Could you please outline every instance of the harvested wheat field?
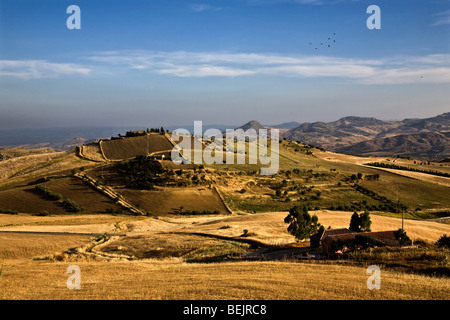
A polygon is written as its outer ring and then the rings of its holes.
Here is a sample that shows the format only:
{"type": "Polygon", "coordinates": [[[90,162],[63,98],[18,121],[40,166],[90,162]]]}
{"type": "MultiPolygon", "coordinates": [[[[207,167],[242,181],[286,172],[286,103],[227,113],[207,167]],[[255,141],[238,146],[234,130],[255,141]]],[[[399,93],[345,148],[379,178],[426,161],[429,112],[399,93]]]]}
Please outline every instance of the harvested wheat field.
{"type": "Polygon", "coordinates": [[[122,195],[136,206],[144,210],[149,211],[154,215],[167,215],[175,213],[182,207],[184,211],[189,210],[212,211],[218,210],[220,214],[225,214],[229,213],[228,210],[220,198],[216,191],[207,187],[185,188],[172,188],[162,188],[158,190],[146,190],[116,189],[116,191],[122,195]]]}
{"type": "MultiPolygon", "coordinates": [[[[40,184],[48,188],[52,191],[61,194],[64,199],[71,199],[84,208],[86,212],[104,212],[107,210],[119,210],[124,208],[105,195],[102,194],[75,177],[61,177],[40,184]]],[[[67,213],[68,211],[61,201],[49,199],[41,193],[35,190],[36,183],[34,181],[32,185],[27,185],[9,189],[0,190],[0,209],[5,209],[14,210],[23,213],[40,213],[44,211],[51,213],[67,213]]]]}
{"type": "Polygon", "coordinates": [[[379,168],[379,169],[399,175],[405,176],[408,177],[427,182],[438,184],[443,186],[450,187],[450,178],[419,172],[410,171],[394,169],[384,168],[379,168]]]}
{"type": "Polygon", "coordinates": [[[76,235],[74,236],[58,235],[11,233],[0,233],[0,260],[5,256],[6,261],[13,259],[24,259],[21,261],[29,260],[36,257],[49,255],[67,250],[68,248],[79,247],[89,242],[89,237],[76,235]]]}
{"type": "Polygon", "coordinates": [[[84,208],[89,212],[104,212],[108,209],[117,210],[123,209],[123,207],[116,203],[112,199],[88,185],[78,178],[72,177],[67,177],[60,179],[56,179],[45,183],[44,185],[53,191],[61,194],[66,199],[68,198],[74,201],[84,208]]]}
{"type": "Polygon", "coordinates": [[[104,140],[100,142],[100,147],[107,159],[114,160],[121,160],[134,158],[139,155],[148,154],[161,151],[170,151],[174,148],[172,144],[165,135],[157,134],[148,134],[144,136],[130,137],[123,139],[104,140]]]}
{"type": "MultiPolygon", "coordinates": [[[[293,242],[294,238],[287,231],[287,225],[284,220],[288,213],[286,212],[273,212],[271,213],[264,213],[243,215],[226,218],[216,221],[200,223],[190,226],[188,230],[210,234],[232,237],[241,237],[245,228],[251,235],[246,239],[253,239],[268,244],[293,242]]],[[[423,240],[429,242],[435,242],[444,234],[450,234],[450,225],[431,221],[405,220],[404,227],[409,237],[413,240],[423,240]]],[[[311,211],[310,214],[314,214],[318,216],[319,221],[326,229],[329,226],[334,229],[341,228],[348,228],[353,212],[323,211],[311,211]]],[[[378,231],[397,230],[401,227],[401,219],[392,217],[371,214],[371,219],[372,223],[371,228],[374,232],[378,231]]]]}
{"type": "Polygon", "coordinates": [[[22,181],[26,179],[33,179],[56,173],[63,171],[70,172],[70,170],[84,166],[92,166],[92,162],[81,159],[76,156],[74,150],[59,152],[54,152],[43,154],[30,155],[14,158],[8,160],[0,161],[0,185],[11,184],[22,181]]]}
{"type": "Polygon", "coordinates": [[[117,232],[129,231],[128,225],[132,225],[134,223],[138,223],[146,217],[118,215],[98,214],[79,214],[36,216],[28,214],[9,215],[5,214],[0,214],[0,232],[5,231],[37,232],[46,233],[60,233],[62,232],[71,234],[82,233],[92,233],[97,234],[117,232]]]}
{"type": "Polygon", "coordinates": [[[1,281],[0,299],[116,299],[148,299],[152,300],[167,299],[199,300],[204,299],[241,299],[245,300],[260,299],[392,299],[448,299],[450,292],[450,280],[417,275],[403,274],[382,270],[381,290],[368,290],[366,283],[367,279],[366,268],[340,265],[287,262],[248,262],[209,264],[193,264],[181,263],[178,259],[110,262],[76,262],[81,271],[81,290],[70,290],[65,286],[69,275],[65,272],[73,262],[24,261],[7,259],[1,281]]]}
{"type": "Polygon", "coordinates": [[[79,147],[81,148],[81,155],[86,158],[93,161],[97,161],[100,162],[105,161],[105,158],[104,158],[98,143],[92,143],[87,145],[79,147]]]}

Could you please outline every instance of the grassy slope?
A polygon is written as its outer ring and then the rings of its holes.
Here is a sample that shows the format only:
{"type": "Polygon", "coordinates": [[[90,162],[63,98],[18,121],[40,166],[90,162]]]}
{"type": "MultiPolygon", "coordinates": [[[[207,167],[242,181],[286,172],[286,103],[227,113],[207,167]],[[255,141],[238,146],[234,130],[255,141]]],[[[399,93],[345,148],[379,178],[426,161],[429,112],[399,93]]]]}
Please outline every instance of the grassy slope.
{"type": "MultiPolygon", "coordinates": [[[[225,197],[233,209],[249,212],[264,212],[289,208],[297,200],[310,203],[313,208],[317,206],[322,208],[365,201],[370,205],[378,202],[358,192],[345,183],[338,187],[339,181],[344,180],[354,174],[360,173],[364,176],[369,175],[380,174],[380,180],[374,181],[363,179],[357,182],[375,192],[395,202],[400,201],[413,210],[419,207],[423,209],[450,209],[450,197],[448,197],[448,187],[428,181],[424,181],[369,167],[360,165],[368,161],[376,161],[376,157],[366,158],[326,153],[315,150],[314,155],[308,155],[303,151],[294,151],[299,148],[297,144],[283,142],[280,146],[280,170],[311,170],[315,174],[324,174],[325,178],[305,180],[306,174],[301,177],[289,176],[281,173],[272,177],[280,181],[285,179],[316,186],[315,191],[322,191],[321,201],[312,201],[304,197],[294,197],[291,192],[289,195],[294,202],[284,204],[284,199],[273,199],[259,195],[252,197],[247,194],[241,195],[235,192],[246,185],[237,186],[225,193],[225,197]]],[[[246,172],[259,170],[259,165],[251,165],[247,164],[241,165],[235,164],[222,166],[216,165],[209,166],[218,170],[237,170],[246,172]]],[[[266,189],[263,194],[273,194],[274,190],[266,189]]]]}

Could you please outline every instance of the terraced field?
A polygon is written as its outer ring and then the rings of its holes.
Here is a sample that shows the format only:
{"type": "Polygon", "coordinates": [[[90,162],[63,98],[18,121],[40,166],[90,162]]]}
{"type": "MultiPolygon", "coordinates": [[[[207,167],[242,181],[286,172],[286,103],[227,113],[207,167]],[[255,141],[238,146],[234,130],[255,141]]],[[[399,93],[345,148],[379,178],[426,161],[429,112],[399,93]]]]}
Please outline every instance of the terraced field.
{"type": "Polygon", "coordinates": [[[131,137],[122,139],[104,140],[100,142],[100,147],[107,159],[114,160],[119,160],[130,159],[143,154],[151,154],[157,152],[170,151],[174,148],[172,144],[165,135],[157,134],[148,134],[144,136],[131,137]]]}
{"type": "Polygon", "coordinates": [[[170,188],[172,187],[155,190],[136,190],[121,188],[116,189],[116,191],[132,202],[137,207],[146,211],[150,211],[153,215],[164,216],[174,214],[182,207],[184,212],[188,210],[210,211],[211,213],[217,210],[222,214],[229,214],[228,210],[216,192],[208,187],[186,188],[170,188]]]}
{"type": "MultiPolygon", "coordinates": [[[[40,183],[52,191],[61,194],[64,199],[71,199],[84,208],[88,212],[104,212],[108,209],[116,211],[123,208],[111,199],[102,194],[90,187],[79,179],[69,176],[40,183]]],[[[23,185],[18,187],[4,188],[0,192],[0,209],[5,209],[14,210],[23,213],[41,213],[45,211],[49,213],[68,213],[67,208],[59,201],[48,199],[43,195],[35,190],[36,183],[30,185],[23,185]]]]}

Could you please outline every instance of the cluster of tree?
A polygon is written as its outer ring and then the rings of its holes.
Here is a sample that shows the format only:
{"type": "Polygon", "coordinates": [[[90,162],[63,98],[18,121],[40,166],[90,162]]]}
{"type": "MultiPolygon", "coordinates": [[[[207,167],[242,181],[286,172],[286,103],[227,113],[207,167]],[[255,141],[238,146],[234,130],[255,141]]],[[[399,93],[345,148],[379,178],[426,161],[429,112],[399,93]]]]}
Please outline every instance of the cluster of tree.
{"type": "Polygon", "coordinates": [[[182,206],[178,209],[176,209],[174,213],[178,214],[187,215],[199,215],[216,214],[220,214],[220,211],[218,210],[211,211],[209,210],[184,210],[184,207],[182,206]]]}
{"type": "Polygon", "coordinates": [[[361,202],[355,202],[351,204],[346,204],[332,205],[328,207],[327,206],[327,210],[336,211],[360,211],[364,210],[373,211],[387,211],[391,213],[392,209],[391,205],[383,204],[385,203],[375,204],[367,204],[367,203],[366,199],[361,202]]]}
{"type": "Polygon", "coordinates": [[[17,215],[18,215],[18,211],[7,209],[0,209],[0,213],[4,214],[17,215]]]}
{"type": "Polygon", "coordinates": [[[149,133],[160,133],[164,134],[165,132],[169,132],[167,131],[162,127],[160,128],[152,128],[148,129],[147,127],[146,132],[149,133]]]}
{"type": "Polygon", "coordinates": [[[440,248],[450,248],[450,236],[447,236],[445,233],[436,243],[436,245],[440,248]]]}
{"type": "MultiPolygon", "coordinates": [[[[144,136],[147,134],[145,131],[127,131],[125,136],[127,137],[131,137],[144,136]]],[[[120,134],[119,136],[121,136],[120,134]]]]}
{"type": "Polygon", "coordinates": [[[359,214],[355,211],[352,216],[350,222],[349,230],[356,232],[370,232],[371,230],[371,224],[370,213],[367,211],[362,212],[364,213],[359,214]]]}
{"type": "Polygon", "coordinates": [[[151,158],[144,155],[138,155],[135,159],[124,162],[122,162],[117,165],[119,171],[125,175],[125,182],[128,187],[142,189],[154,189],[155,184],[162,183],[166,180],[163,175],[167,170],[163,168],[161,164],[157,161],[152,160],[151,158]]]}
{"type": "Polygon", "coordinates": [[[330,252],[335,253],[335,252],[344,250],[344,247],[348,251],[354,251],[357,249],[365,249],[373,247],[383,245],[381,243],[369,235],[365,234],[358,234],[352,239],[343,240],[339,239],[334,241],[330,244],[330,252]]]}
{"type": "Polygon", "coordinates": [[[41,185],[37,185],[36,187],[35,185],[35,190],[36,190],[46,196],[48,199],[58,201],[63,199],[63,196],[60,194],[52,191],[45,186],[41,185]]]}
{"type": "Polygon", "coordinates": [[[365,179],[370,180],[379,180],[380,178],[380,174],[376,173],[378,174],[369,175],[365,175],[365,179]]]}
{"type": "Polygon", "coordinates": [[[399,241],[400,245],[403,245],[411,242],[410,238],[407,235],[405,230],[401,228],[394,232],[395,238],[399,241]]]}
{"type": "Polygon", "coordinates": [[[410,171],[425,173],[433,175],[441,176],[446,177],[450,177],[450,173],[442,172],[440,172],[436,170],[422,170],[417,168],[413,168],[391,164],[384,163],[378,162],[374,162],[370,163],[365,164],[367,165],[377,167],[387,168],[394,169],[410,171]]]}
{"type": "Polygon", "coordinates": [[[67,199],[63,201],[63,203],[67,208],[73,212],[81,212],[85,210],[82,206],[79,205],[75,202],[69,199],[67,199]]]}
{"type": "Polygon", "coordinates": [[[372,198],[373,199],[384,203],[384,210],[391,212],[398,213],[402,212],[407,210],[407,206],[399,202],[395,202],[391,200],[384,196],[378,194],[373,191],[366,188],[360,185],[356,184],[354,186],[356,190],[372,198]]]}
{"type": "Polygon", "coordinates": [[[356,173],[358,174],[353,174],[350,176],[350,180],[355,181],[353,180],[358,180],[362,179],[363,175],[362,173],[356,173]]]}

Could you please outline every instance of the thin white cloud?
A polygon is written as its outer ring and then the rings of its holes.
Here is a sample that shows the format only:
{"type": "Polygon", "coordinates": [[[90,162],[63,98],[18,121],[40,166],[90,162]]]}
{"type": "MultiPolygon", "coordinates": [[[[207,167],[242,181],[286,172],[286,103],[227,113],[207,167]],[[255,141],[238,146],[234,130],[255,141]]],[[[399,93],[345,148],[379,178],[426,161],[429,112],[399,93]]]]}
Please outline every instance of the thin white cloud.
{"type": "Polygon", "coordinates": [[[209,4],[193,4],[189,5],[190,10],[195,12],[214,11],[219,11],[223,9],[222,7],[213,6],[209,4]]]}
{"type": "Polygon", "coordinates": [[[162,75],[187,78],[214,77],[271,76],[280,77],[315,78],[334,78],[366,84],[396,84],[419,83],[450,83],[450,54],[434,54],[422,56],[402,56],[374,59],[362,59],[307,55],[298,56],[275,54],[240,53],[218,52],[188,52],[184,51],[166,52],[136,51],[105,51],[85,58],[90,62],[82,65],[70,63],[58,63],[41,60],[0,60],[0,77],[14,77],[24,79],[37,79],[67,75],[90,75],[94,69],[97,74],[108,74],[113,76],[123,71],[146,72],[162,75]]]}
{"type": "Polygon", "coordinates": [[[235,68],[218,66],[210,65],[203,65],[189,66],[178,65],[170,67],[164,68],[157,71],[159,74],[174,75],[180,77],[208,77],[212,76],[217,77],[233,77],[247,75],[255,74],[255,71],[235,68]]]}
{"type": "Polygon", "coordinates": [[[46,78],[51,77],[56,77],[62,75],[88,75],[91,70],[86,67],[69,63],[56,63],[43,60],[0,60],[0,76],[13,77],[20,78],[25,80],[46,78]]]}
{"type": "Polygon", "coordinates": [[[450,24],[450,10],[445,10],[447,11],[439,12],[433,15],[435,20],[432,24],[432,26],[437,26],[446,25],[450,24]]]}
{"type": "Polygon", "coordinates": [[[374,84],[429,83],[450,83],[450,54],[436,54],[416,57],[402,56],[388,58],[370,59],[341,58],[325,56],[292,56],[272,54],[210,52],[187,52],[183,51],[171,52],[116,51],[101,53],[91,57],[89,59],[98,63],[120,66],[125,68],[145,70],[158,74],[181,77],[231,77],[265,75],[287,77],[320,78],[331,77],[352,80],[361,83],[374,84]]]}

